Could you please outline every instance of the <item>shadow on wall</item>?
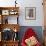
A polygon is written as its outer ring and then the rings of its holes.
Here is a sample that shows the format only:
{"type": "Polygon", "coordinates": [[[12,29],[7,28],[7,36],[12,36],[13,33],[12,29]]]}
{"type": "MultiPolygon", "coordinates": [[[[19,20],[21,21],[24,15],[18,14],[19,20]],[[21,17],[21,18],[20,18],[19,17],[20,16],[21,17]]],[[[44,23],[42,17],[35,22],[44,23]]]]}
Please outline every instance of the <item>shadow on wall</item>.
{"type": "Polygon", "coordinates": [[[40,42],[43,43],[43,31],[41,26],[21,26],[20,29],[19,35],[20,43],[22,39],[26,30],[29,28],[32,28],[36,33],[40,42]]]}

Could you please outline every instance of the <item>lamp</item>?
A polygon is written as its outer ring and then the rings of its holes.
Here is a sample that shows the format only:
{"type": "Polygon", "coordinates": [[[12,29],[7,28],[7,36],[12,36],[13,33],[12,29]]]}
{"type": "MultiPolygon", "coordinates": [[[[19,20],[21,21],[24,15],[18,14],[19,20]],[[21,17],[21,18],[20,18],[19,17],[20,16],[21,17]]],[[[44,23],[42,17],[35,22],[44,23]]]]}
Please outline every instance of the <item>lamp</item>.
{"type": "Polygon", "coordinates": [[[16,28],[15,30],[14,28],[14,32],[17,32],[16,28]]]}
{"type": "Polygon", "coordinates": [[[16,1],[18,0],[15,0],[15,8],[17,3],[16,1]]]}

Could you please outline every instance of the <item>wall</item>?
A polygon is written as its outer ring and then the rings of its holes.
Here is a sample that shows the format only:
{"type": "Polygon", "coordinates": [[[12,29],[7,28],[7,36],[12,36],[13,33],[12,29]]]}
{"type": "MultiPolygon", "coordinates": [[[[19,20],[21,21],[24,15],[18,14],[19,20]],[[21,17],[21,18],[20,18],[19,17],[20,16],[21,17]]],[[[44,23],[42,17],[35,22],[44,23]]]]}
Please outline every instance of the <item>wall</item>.
{"type": "Polygon", "coordinates": [[[20,11],[21,9],[20,14],[20,16],[19,20],[20,20],[20,24],[23,26],[43,26],[43,11],[42,0],[26,0],[22,2],[21,5],[20,11]],[[25,20],[25,7],[36,7],[36,20],[25,20]],[[21,21],[20,19],[21,18],[21,21]]]}
{"type": "Polygon", "coordinates": [[[28,28],[32,28],[37,35],[38,38],[41,43],[43,43],[43,31],[41,26],[21,26],[20,33],[19,31],[19,35],[20,43],[22,39],[24,35],[24,34],[27,30],[28,28]]]}
{"type": "MultiPolygon", "coordinates": [[[[20,7],[19,14],[20,15],[19,18],[19,24],[22,26],[43,26],[44,22],[43,24],[43,9],[42,2],[44,1],[40,0],[20,0],[22,1],[18,0],[17,1],[18,5],[16,5],[20,7]],[[25,17],[25,7],[36,7],[36,20],[26,20],[25,17]]],[[[5,7],[9,6],[7,7],[11,6],[15,6],[15,5],[14,1],[16,0],[8,0],[10,1],[6,0],[0,0],[0,6],[4,7],[5,5],[5,7]]],[[[11,18],[12,18],[12,17],[11,16],[11,18]]],[[[9,18],[9,20],[10,20],[10,19],[9,18]]]]}

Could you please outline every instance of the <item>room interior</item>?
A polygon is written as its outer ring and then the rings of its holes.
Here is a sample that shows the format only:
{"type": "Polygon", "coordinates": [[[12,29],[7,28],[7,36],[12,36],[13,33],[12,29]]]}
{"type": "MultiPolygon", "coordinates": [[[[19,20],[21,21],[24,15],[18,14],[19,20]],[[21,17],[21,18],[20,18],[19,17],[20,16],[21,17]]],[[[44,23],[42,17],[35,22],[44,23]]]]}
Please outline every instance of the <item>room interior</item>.
{"type": "MultiPolygon", "coordinates": [[[[6,0],[0,0],[0,46],[24,46],[22,45],[21,45],[23,37],[24,37],[25,33],[26,32],[28,28],[32,28],[33,30],[37,35],[38,39],[41,44],[41,46],[46,46],[46,0],[20,0],[22,1],[18,0],[8,0],[10,1],[6,0]]],[[[29,44],[29,46],[30,46],[30,45],[29,44]]],[[[36,46],[37,46],[37,45],[36,44],[36,46]]],[[[39,46],[40,46],[40,45],[39,44],[39,46]]]]}

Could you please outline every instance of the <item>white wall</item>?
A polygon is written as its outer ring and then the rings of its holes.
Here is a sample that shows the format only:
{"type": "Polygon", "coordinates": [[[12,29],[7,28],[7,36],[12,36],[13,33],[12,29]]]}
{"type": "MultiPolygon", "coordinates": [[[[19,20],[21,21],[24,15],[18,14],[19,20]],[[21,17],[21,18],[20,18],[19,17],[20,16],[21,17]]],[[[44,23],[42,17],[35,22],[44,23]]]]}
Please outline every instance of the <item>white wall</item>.
{"type": "MultiPolygon", "coordinates": [[[[43,9],[42,2],[44,1],[40,0],[17,0],[18,4],[18,5],[20,8],[19,16],[20,14],[19,19],[19,24],[22,26],[43,26],[43,9]],[[25,7],[36,7],[36,20],[26,20],[25,17],[25,7]]],[[[3,6],[1,7],[6,6],[14,6],[15,5],[14,1],[16,0],[0,0],[0,6],[3,6]]]]}
{"type": "Polygon", "coordinates": [[[25,1],[21,2],[21,6],[20,11],[21,9],[20,14],[20,18],[22,19],[19,19],[22,26],[24,25],[25,27],[25,25],[28,26],[43,26],[43,11],[42,0],[23,0],[25,1]],[[25,20],[25,7],[36,7],[36,20],[25,20]]]}

